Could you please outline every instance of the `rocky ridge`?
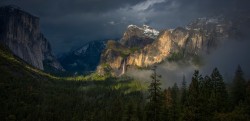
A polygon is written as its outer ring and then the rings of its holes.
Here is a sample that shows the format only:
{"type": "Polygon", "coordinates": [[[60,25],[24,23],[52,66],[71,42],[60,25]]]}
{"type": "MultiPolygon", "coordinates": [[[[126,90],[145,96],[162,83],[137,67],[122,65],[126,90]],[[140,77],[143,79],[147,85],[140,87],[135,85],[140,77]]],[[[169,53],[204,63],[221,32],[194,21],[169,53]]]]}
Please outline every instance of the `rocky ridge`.
{"type": "MultiPolygon", "coordinates": [[[[108,43],[108,45],[102,55],[101,59],[101,63],[97,70],[99,74],[103,74],[109,72],[113,75],[122,75],[128,67],[133,67],[146,68],[158,63],[166,61],[177,61],[181,59],[192,60],[193,57],[199,56],[202,54],[208,54],[212,52],[217,47],[228,39],[234,36],[235,34],[232,21],[226,19],[222,17],[215,17],[211,18],[200,18],[196,20],[184,27],[178,27],[174,29],[169,29],[161,31],[159,34],[150,34],[155,35],[153,38],[144,33],[142,28],[132,25],[134,26],[129,25],[120,42],[113,41],[108,43]]],[[[151,27],[146,26],[147,29],[151,27]]],[[[155,33],[152,30],[151,33],[155,33]]]]}

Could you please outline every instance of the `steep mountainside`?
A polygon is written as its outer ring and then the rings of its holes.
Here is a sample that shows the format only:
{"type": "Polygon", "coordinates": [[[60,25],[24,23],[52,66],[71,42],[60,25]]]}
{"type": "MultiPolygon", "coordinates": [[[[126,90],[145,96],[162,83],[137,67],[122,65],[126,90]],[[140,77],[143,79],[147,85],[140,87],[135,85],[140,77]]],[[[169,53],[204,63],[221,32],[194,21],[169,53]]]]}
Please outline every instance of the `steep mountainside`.
{"type": "Polygon", "coordinates": [[[64,55],[59,58],[59,60],[62,65],[70,75],[75,74],[84,74],[95,70],[99,63],[102,51],[103,51],[106,45],[106,41],[92,41],[88,43],[87,43],[81,47],[64,55]]]}
{"type": "Polygon", "coordinates": [[[191,23],[185,27],[179,27],[175,29],[171,29],[162,31],[158,36],[154,36],[151,41],[144,45],[144,39],[138,40],[134,43],[135,38],[141,38],[141,34],[130,33],[130,25],[124,35],[127,39],[124,43],[124,36],[118,44],[113,41],[113,46],[108,46],[102,54],[100,67],[98,67],[98,72],[103,75],[106,71],[110,72],[114,75],[119,75],[124,73],[127,67],[137,67],[144,68],[155,64],[160,63],[166,60],[175,61],[186,58],[184,59],[188,61],[193,59],[192,58],[200,55],[204,53],[209,54],[213,49],[217,48],[220,44],[224,43],[227,39],[232,38],[236,36],[236,32],[234,27],[232,21],[226,19],[222,17],[216,17],[212,18],[201,18],[191,23]],[[132,44],[125,44],[131,42],[132,44]],[[131,35],[133,38],[129,38],[131,35]],[[132,49],[131,45],[133,45],[132,49]]]}
{"type": "Polygon", "coordinates": [[[51,50],[50,44],[40,31],[39,24],[39,18],[31,15],[28,13],[23,11],[16,7],[12,6],[6,6],[0,8],[0,43],[8,47],[14,54],[35,67],[42,70],[54,71],[58,71],[58,70],[62,71],[64,70],[52,53],[51,50]]]}
{"type": "Polygon", "coordinates": [[[0,80],[1,82],[5,81],[18,80],[26,80],[26,81],[31,79],[38,80],[46,80],[54,78],[54,79],[57,78],[40,70],[36,68],[24,61],[20,58],[13,54],[10,49],[2,45],[0,45],[0,68],[1,72],[0,74],[1,78],[0,80]]]}

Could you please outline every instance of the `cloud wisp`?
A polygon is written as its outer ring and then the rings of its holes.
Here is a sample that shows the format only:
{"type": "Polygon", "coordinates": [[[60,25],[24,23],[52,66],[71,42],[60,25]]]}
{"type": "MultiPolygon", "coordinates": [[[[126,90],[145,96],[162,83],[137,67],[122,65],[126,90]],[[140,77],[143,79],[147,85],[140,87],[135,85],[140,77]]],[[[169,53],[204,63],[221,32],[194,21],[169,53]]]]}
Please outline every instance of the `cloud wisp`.
{"type": "Polygon", "coordinates": [[[132,7],[133,10],[138,12],[147,10],[151,7],[152,7],[156,4],[165,2],[165,0],[147,0],[143,2],[135,5],[132,7]]]}

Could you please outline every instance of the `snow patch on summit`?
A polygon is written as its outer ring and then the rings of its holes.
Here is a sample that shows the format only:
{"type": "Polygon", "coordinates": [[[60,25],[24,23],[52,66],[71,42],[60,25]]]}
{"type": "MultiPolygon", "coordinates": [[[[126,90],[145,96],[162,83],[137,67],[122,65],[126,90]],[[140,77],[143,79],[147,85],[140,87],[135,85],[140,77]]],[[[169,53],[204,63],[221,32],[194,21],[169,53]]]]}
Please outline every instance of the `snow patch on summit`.
{"type": "Polygon", "coordinates": [[[150,38],[157,39],[155,38],[159,35],[159,31],[156,30],[146,25],[143,25],[144,34],[150,37],[150,38]]]}
{"type": "Polygon", "coordinates": [[[143,25],[142,27],[137,27],[139,26],[133,25],[132,24],[127,27],[129,28],[138,29],[144,32],[143,33],[143,34],[148,37],[154,39],[156,39],[159,34],[159,31],[156,30],[147,25],[143,25]]]}

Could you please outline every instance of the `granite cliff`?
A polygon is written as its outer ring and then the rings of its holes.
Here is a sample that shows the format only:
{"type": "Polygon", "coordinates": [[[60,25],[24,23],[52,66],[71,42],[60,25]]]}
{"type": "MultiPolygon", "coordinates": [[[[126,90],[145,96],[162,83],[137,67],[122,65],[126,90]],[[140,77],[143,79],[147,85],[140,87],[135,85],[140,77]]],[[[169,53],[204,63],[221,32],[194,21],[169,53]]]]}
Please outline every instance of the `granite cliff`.
{"type": "Polygon", "coordinates": [[[62,71],[64,70],[52,53],[51,48],[51,47],[48,41],[40,31],[39,24],[39,18],[32,15],[24,11],[17,7],[13,6],[5,6],[0,8],[0,43],[5,46],[9,48],[14,54],[28,63],[39,69],[43,70],[54,71],[59,70],[57,71],[62,71]]]}
{"type": "Polygon", "coordinates": [[[209,54],[216,48],[222,44],[227,40],[234,37],[235,33],[232,21],[228,20],[223,17],[215,17],[211,18],[200,18],[196,20],[184,27],[179,27],[172,29],[162,30],[160,33],[156,30],[151,28],[150,31],[147,31],[148,26],[139,27],[134,25],[133,26],[129,26],[121,40],[119,42],[113,41],[108,41],[107,47],[102,54],[101,63],[97,70],[99,74],[111,73],[113,75],[120,75],[124,74],[127,68],[132,67],[146,68],[158,63],[161,63],[165,61],[175,61],[184,60],[192,63],[192,60],[196,57],[198,57],[203,54],[209,54]]]}

